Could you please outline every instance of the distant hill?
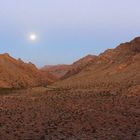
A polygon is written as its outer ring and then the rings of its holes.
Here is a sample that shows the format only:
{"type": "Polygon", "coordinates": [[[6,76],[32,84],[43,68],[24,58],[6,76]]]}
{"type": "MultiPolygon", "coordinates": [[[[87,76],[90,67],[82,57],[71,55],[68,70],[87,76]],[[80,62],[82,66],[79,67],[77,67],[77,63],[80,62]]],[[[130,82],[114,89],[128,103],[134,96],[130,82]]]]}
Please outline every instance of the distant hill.
{"type": "Polygon", "coordinates": [[[70,68],[67,72],[62,78],[61,76],[61,79],[65,79],[74,75],[78,73],[83,69],[89,65],[96,60],[96,56],[94,55],[88,55],[84,57],[73,63],[70,68]]]}
{"type": "Polygon", "coordinates": [[[49,72],[50,73],[59,79],[60,78],[62,77],[67,73],[71,66],[69,65],[65,65],[61,64],[63,65],[47,65],[42,68],[41,71],[45,72],[49,72]]]}
{"type": "Polygon", "coordinates": [[[44,66],[41,70],[45,72],[49,72],[50,73],[59,79],[64,79],[69,77],[77,73],[84,67],[90,63],[92,61],[93,61],[96,56],[92,55],[88,55],[84,57],[70,65],[62,65],[64,64],[60,65],[48,65],[44,66]]]}
{"type": "MultiPolygon", "coordinates": [[[[131,87],[136,86],[138,87],[140,84],[140,37],[138,37],[133,40],[132,41],[121,44],[116,48],[107,50],[103,53],[96,57],[87,64],[89,65],[84,66],[83,65],[80,71],[74,72],[77,73],[73,75],[72,72],[68,72],[64,77],[69,77],[67,78],[62,81],[55,84],[59,87],[64,88],[80,88],[84,89],[85,88],[87,89],[102,90],[118,92],[121,90],[129,90],[131,87]],[[68,73],[72,73],[70,74],[68,76],[68,73]]],[[[76,68],[74,69],[77,69],[77,65],[76,68]]]]}

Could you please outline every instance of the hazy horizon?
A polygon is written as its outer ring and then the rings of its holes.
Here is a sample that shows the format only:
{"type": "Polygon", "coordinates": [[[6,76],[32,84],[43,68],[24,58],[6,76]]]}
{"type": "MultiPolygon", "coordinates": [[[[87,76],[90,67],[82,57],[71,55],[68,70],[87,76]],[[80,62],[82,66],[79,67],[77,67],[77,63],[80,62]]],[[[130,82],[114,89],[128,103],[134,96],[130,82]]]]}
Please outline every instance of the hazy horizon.
{"type": "Polygon", "coordinates": [[[105,50],[109,48],[113,48],[123,42],[127,42],[140,35],[140,27],[139,29],[140,21],[140,11],[139,7],[140,1],[134,0],[114,1],[108,0],[104,1],[98,0],[74,0],[68,1],[62,0],[56,1],[58,0],[32,0],[28,1],[26,0],[22,1],[16,0],[8,1],[10,0],[0,1],[0,53],[8,53],[12,56],[16,58],[20,58],[26,61],[30,61],[40,67],[44,65],[69,64],[78,59],[89,54],[93,54],[97,55],[105,50]],[[28,39],[28,33],[34,32],[37,36],[37,40],[33,42],[28,39]]]}

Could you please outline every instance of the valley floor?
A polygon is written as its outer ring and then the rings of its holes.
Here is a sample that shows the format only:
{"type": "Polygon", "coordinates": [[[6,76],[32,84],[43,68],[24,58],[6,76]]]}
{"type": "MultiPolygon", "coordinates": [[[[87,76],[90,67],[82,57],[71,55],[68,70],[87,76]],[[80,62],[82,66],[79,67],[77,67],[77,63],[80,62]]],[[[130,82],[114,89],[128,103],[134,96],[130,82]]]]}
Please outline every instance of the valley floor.
{"type": "Polygon", "coordinates": [[[4,94],[0,95],[0,140],[140,140],[140,95],[130,97],[125,95],[96,94],[91,90],[58,90],[56,89],[52,90],[40,87],[26,90],[16,91],[10,94],[4,94]]]}

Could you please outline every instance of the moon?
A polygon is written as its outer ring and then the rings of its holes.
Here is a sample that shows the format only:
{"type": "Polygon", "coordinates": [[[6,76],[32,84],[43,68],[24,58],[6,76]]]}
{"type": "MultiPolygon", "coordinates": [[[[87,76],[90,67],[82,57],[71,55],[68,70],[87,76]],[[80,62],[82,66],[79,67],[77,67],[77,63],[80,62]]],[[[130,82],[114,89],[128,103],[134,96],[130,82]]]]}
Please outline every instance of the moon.
{"type": "Polygon", "coordinates": [[[29,40],[34,41],[38,40],[37,39],[37,35],[34,33],[30,33],[29,36],[29,40]]]}

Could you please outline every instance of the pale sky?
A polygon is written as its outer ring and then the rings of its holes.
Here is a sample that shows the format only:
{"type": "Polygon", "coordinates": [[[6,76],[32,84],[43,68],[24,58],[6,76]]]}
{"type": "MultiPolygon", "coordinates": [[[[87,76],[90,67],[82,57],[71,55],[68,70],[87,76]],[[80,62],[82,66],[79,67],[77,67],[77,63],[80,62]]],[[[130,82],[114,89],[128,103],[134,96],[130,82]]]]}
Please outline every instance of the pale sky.
{"type": "Polygon", "coordinates": [[[23,59],[25,61],[30,61],[37,65],[38,67],[42,67],[43,65],[58,64],[68,64],[88,54],[98,54],[109,48],[113,48],[120,44],[120,43],[125,42],[132,40],[135,36],[140,36],[140,0],[115,0],[117,1],[109,0],[0,0],[0,53],[8,53],[14,57],[23,59]],[[37,40],[33,42],[29,40],[28,34],[34,32],[37,36],[37,40]]]}

